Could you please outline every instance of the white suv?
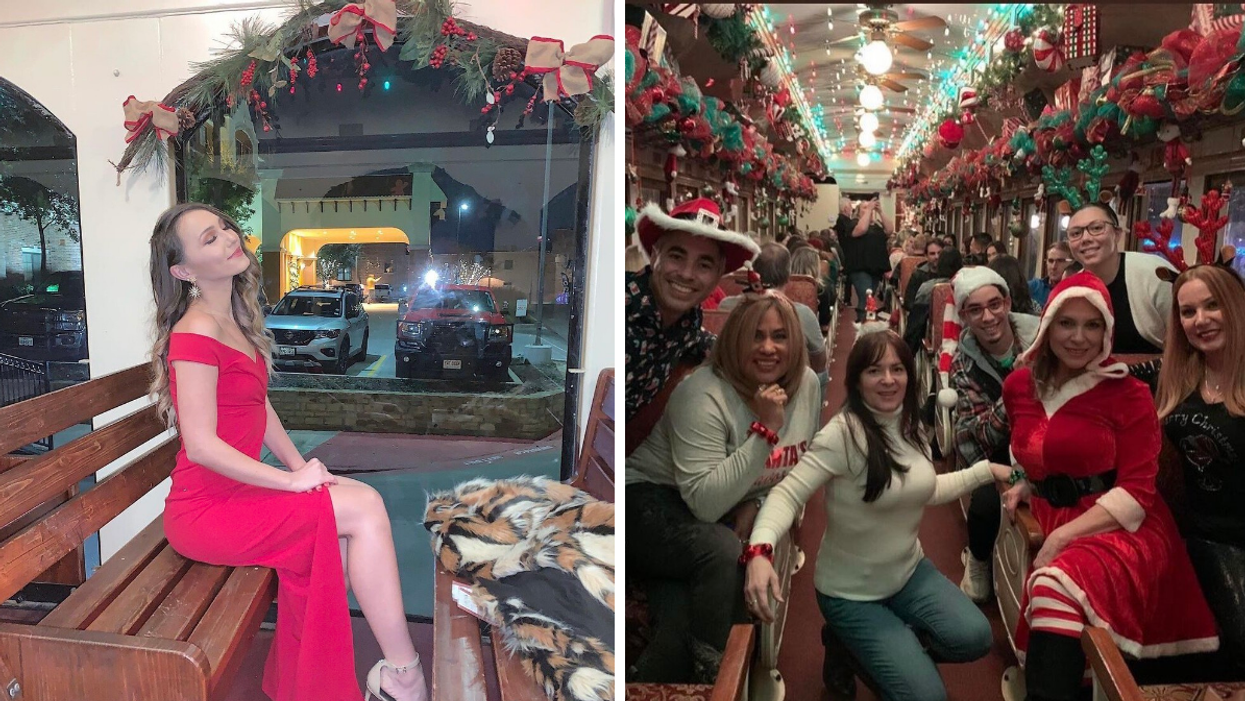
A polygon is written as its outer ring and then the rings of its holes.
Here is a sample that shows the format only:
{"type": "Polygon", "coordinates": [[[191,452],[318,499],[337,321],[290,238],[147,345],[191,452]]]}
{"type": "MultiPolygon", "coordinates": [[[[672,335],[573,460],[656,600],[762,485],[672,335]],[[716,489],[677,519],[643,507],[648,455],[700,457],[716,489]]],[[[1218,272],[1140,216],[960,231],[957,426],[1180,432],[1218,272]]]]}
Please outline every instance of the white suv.
{"type": "Polygon", "coordinates": [[[352,361],[366,358],[369,334],[369,318],[358,294],[347,289],[327,289],[320,287],[301,287],[288,293],[266,316],[265,327],[274,334],[273,359],[278,370],[303,370],[317,368],[336,374],[345,374],[352,361]]]}

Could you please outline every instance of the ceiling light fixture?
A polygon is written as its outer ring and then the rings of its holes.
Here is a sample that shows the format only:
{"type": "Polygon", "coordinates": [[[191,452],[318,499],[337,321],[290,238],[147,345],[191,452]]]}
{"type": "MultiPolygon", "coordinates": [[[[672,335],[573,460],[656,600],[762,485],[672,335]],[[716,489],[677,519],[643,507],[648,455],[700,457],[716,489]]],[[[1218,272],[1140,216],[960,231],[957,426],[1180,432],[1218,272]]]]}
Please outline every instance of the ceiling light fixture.
{"type": "Polygon", "coordinates": [[[875,39],[862,48],[857,55],[857,59],[870,75],[882,75],[890,69],[893,63],[893,55],[889,46],[883,41],[875,39]]]}
{"type": "Polygon", "coordinates": [[[862,131],[859,136],[859,142],[862,147],[871,148],[877,144],[877,138],[871,131],[862,131]]]}
{"type": "Polygon", "coordinates": [[[861,152],[857,155],[856,160],[857,164],[862,167],[867,167],[870,162],[869,154],[861,152]]]}
{"type": "Polygon", "coordinates": [[[860,118],[860,126],[863,131],[872,133],[877,131],[879,127],[879,120],[876,114],[869,112],[865,112],[860,118]]]}
{"type": "Polygon", "coordinates": [[[868,110],[874,111],[880,109],[883,105],[884,101],[884,97],[880,89],[876,85],[868,84],[862,89],[859,97],[861,106],[868,110]]]}

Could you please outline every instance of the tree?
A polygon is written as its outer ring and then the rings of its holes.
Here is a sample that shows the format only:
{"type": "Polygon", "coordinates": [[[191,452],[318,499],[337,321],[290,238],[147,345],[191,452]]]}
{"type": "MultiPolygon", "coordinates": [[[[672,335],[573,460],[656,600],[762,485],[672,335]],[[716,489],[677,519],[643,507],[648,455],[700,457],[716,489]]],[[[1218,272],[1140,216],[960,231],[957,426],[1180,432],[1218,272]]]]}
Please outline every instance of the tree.
{"type": "Polygon", "coordinates": [[[336,279],[337,275],[344,269],[354,269],[356,261],[362,250],[362,244],[325,244],[318,250],[316,263],[318,280],[324,281],[336,279]]]}
{"type": "Polygon", "coordinates": [[[57,192],[30,178],[22,176],[0,175],[0,214],[12,216],[35,224],[39,232],[41,251],[41,278],[48,275],[48,260],[46,235],[49,228],[54,227],[68,234],[75,243],[80,243],[81,239],[78,204],[76,199],[57,192]]]}

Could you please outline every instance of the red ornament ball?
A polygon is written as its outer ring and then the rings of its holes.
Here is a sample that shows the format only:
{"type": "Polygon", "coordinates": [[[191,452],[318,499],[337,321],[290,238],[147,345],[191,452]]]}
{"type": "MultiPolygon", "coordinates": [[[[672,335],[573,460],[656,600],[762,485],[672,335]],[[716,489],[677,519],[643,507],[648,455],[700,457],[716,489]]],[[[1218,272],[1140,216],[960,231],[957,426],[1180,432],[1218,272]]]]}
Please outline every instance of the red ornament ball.
{"type": "Polygon", "coordinates": [[[1004,44],[1007,51],[1015,53],[1023,50],[1025,37],[1019,29],[1013,29],[1004,35],[1004,44]]]}
{"type": "Polygon", "coordinates": [[[938,127],[938,135],[941,145],[946,148],[953,150],[959,146],[964,136],[964,130],[962,126],[953,119],[947,119],[938,127]]]}
{"type": "Polygon", "coordinates": [[[654,104],[664,102],[665,98],[665,93],[663,89],[658,87],[650,89],[650,96],[654,104]]]}
{"type": "Polygon", "coordinates": [[[678,127],[679,131],[685,134],[688,134],[695,130],[696,124],[692,118],[685,118],[679,121],[678,127]]]}

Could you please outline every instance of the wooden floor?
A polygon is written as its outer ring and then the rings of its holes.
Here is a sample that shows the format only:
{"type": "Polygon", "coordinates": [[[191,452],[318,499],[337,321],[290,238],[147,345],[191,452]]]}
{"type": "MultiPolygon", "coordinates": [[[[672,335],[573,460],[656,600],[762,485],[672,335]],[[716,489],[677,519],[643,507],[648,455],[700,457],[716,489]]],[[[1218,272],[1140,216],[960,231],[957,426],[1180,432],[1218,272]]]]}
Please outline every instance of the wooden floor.
{"type": "MultiPolygon", "coordinates": [[[[816,605],[813,584],[814,563],[825,525],[823,493],[819,490],[806,509],[801,535],[801,546],[807,554],[809,564],[793,578],[791,608],[784,633],[779,669],[786,681],[786,698],[792,701],[809,701],[829,698],[820,677],[823,659],[820,630],[824,621],[816,605]]],[[[995,634],[993,647],[986,657],[971,663],[940,666],[950,699],[956,701],[1002,701],[1000,679],[1004,669],[1016,662],[1006,638],[996,604],[991,603],[982,609],[991,622],[995,634]]],[[[967,531],[958,503],[928,508],[921,526],[920,538],[926,554],[944,575],[958,584],[963,573],[959,555],[967,543],[967,531]]],[[[855,334],[849,310],[841,314],[834,358],[830,367],[831,382],[828,389],[828,404],[823,411],[823,424],[838,410],[845,398],[842,376],[855,334]]],[[[876,701],[876,697],[858,682],[858,701],[876,701]]]]}

